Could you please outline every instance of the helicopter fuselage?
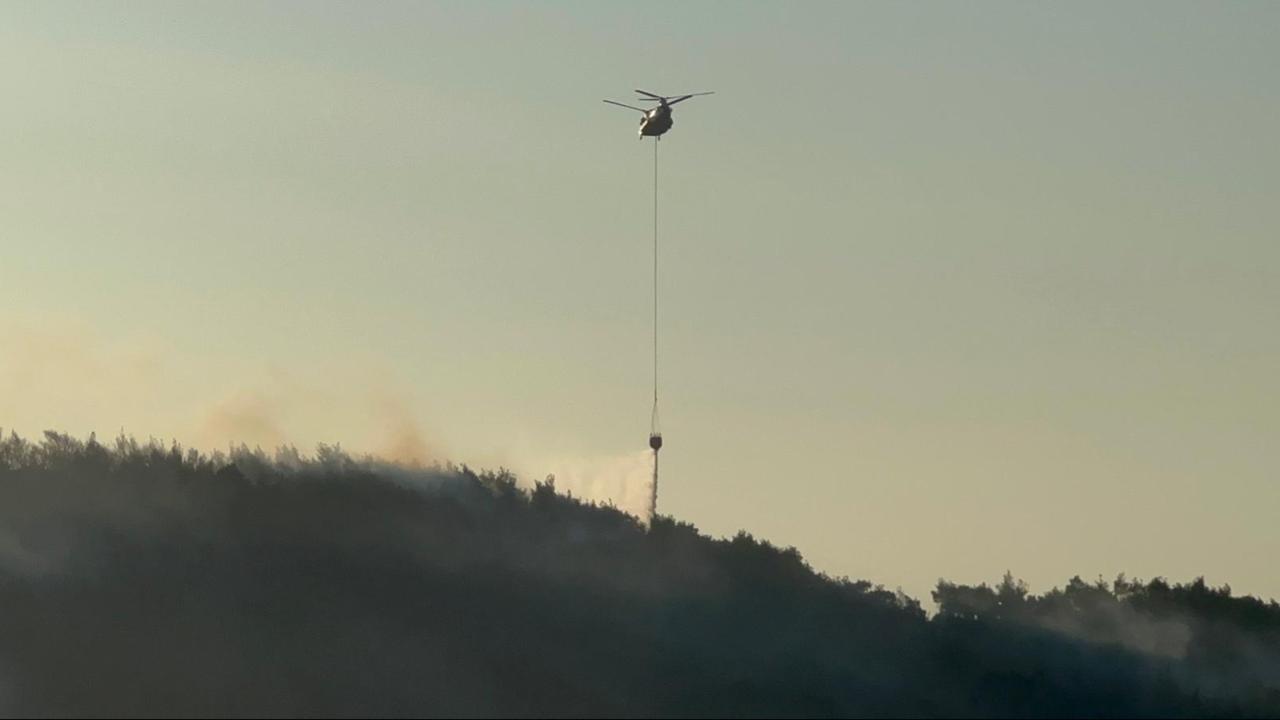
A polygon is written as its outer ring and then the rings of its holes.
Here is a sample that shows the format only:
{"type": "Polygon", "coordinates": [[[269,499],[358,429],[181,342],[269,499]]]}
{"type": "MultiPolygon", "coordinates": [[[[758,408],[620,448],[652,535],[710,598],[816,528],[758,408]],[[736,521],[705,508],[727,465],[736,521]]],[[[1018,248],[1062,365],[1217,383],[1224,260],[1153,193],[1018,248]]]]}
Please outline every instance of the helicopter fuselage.
{"type": "Polygon", "coordinates": [[[662,104],[647,111],[640,123],[639,132],[640,137],[650,136],[657,137],[670,130],[673,125],[672,112],[670,105],[662,104]]]}

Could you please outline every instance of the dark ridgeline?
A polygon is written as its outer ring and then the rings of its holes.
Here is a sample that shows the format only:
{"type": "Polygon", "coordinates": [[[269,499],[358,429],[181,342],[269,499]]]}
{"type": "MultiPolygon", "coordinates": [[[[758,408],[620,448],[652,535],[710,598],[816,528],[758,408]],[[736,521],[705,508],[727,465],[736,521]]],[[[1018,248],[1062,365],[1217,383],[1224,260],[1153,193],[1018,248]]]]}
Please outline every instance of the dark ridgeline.
{"type": "Polygon", "coordinates": [[[477,474],[462,466],[413,471],[352,458],[323,446],[314,459],[245,451],[214,457],[121,439],[112,448],[51,433],[37,445],[13,437],[0,441],[0,713],[7,715],[822,716],[1280,716],[1280,606],[1196,583],[1080,583],[1034,597],[1010,577],[995,588],[938,585],[939,614],[929,620],[916,601],[871,585],[817,575],[793,549],[779,549],[743,533],[730,540],[709,540],[690,525],[659,517],[651,532],[614,508],[589,506],[557,494],[549,481],[526,493],[507,472],[477,474]]]}

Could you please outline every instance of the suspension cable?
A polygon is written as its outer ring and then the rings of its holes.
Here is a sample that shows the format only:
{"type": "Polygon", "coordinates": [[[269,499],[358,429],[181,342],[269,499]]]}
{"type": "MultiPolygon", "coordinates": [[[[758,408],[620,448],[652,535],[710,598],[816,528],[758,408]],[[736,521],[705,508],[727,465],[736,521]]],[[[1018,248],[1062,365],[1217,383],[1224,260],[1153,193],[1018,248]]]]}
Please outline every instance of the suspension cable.
{"type": "Polygon", "coordinates": [[[654,384],[653,407],[651,419],[650,447],[653,451],[653,473],[648,514],[650,524],[656,517],[656,512],[658,489],[658,452],[662,446],[658,415],[658,250],[658,146],[659,136],[654,137],[654,183],[653,288],[653,362],[654,384]]]}
{"type": "Polygon", "coordinates": [[[653,407],[653,414],[651,420],[651,432],[656,434],[659,430],[657,413],[658,401],[658,295],[658,154],[659,138],[655,136],[654,143],[654,211],[653,246],[653,374],[654,378],[653,407]]]}

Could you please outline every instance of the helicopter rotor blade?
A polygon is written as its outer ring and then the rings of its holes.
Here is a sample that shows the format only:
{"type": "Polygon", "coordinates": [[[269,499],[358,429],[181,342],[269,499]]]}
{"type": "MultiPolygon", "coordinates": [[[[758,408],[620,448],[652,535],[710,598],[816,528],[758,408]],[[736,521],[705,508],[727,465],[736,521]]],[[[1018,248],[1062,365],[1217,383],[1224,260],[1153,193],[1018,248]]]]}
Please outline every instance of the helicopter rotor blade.
{"type": "Polygon", "coordinates": [[[656,100],[665,100],[665,97],[646,91],[637,89],[636,92],[642,95],[648,96],[648,98],[656,100]]]}
{"type": "Polygon", "coordinates": [[[688,94],[666,101],[669,106],[697,96],[714,94],[714,90],[709,92],[705,92],[688,94]]]}
{"type": "Polygon", "coordinates": [[[647,115],[649,111],[645,109],[633,106],[610,100],[603,100],[603,102],[634,110],[642,113],[647,115]]]}

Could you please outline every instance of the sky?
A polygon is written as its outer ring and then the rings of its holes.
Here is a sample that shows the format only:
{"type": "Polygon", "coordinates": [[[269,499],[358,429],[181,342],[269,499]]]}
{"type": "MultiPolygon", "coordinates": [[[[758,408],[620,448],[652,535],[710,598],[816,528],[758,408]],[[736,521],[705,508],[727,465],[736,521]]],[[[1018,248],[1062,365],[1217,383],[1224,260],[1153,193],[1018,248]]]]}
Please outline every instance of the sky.
{"type": "Polygon", "coordinates": [[[327,443],[406,460],[512,468],[529,480],[555,472],[559,488],[638,511],[644,506],[651,393],[652,142],[636,140],[637,116],[600,100],[715,90],[675,108],[675,127],[660,143],[662,482],[658,509],[720,536],[741,530],[800,551],[819,571],[896,586],[925,601],[936,580],[995,581],[1008,569],[1040,591],[1079,576],[1203,577],[1241,592],[1280,598],[1280,454],[1280,140],[1280,3],[746,3],[307,3],[0,3],[0,427],[33,436],[47,428],[108,439],[122,432],[200,447],[327,443]]]}

